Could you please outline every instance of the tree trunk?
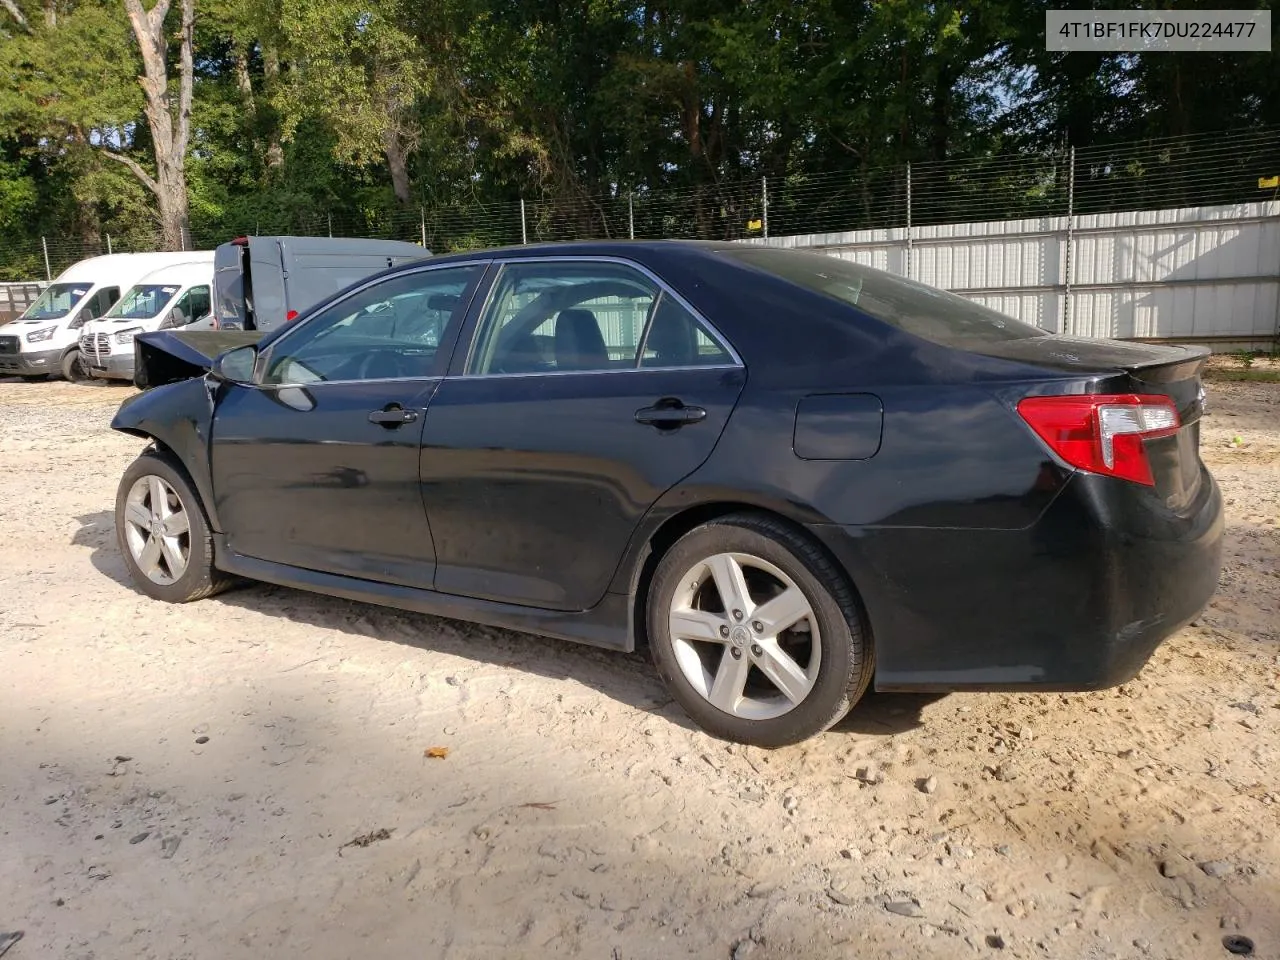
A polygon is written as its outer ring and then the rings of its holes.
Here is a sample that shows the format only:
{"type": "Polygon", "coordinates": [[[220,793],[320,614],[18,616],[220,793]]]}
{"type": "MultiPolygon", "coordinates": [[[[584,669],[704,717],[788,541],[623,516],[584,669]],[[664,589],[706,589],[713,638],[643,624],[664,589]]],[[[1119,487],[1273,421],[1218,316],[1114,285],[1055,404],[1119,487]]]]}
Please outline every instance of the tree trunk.
{"type": "Polygon", "coordinates": [[[407,160],[407,154],[398,129],[394,123],[389,124],[383,135],[384,151],[388,164],[395,196],[399,203],[407,205],[411,202],[411,191],[407,160]]]}
{"type": "Polygon", "coordinates": [[[28,22],[20,9],[16,4],[15,0],[0,0],[0,4],[12,17],[23,31],[29,31],[30,27],[28,22]]]}
{"type": "Polygon", "coordinates": [[[185,156],[189,140],[193,85],[194,0],[181,0],[181,33],[179,86],[176,117],[170,108],[167,49],[164,22],[172,0],[158,0],[149,12],[142,6],[142,0],[123,0],[142,55],[145,74],[138,79],[145,96],[144,108],[151,134],[157,174],[152,180],[137,163],[118,155],[112,155],[128,166],[157,198],[164,249],[185,250],[189,245],[189,213],[185,167],[185,156]]]}
{"type": "Polygon", "coordinates": [[[951,115],[952,93],[955,80],[950,69],[939,68],[935,78],[935,85],[931,108],[931,136],[930,151],[932,159],[939,161],[947,159],[951,115]]]}
{"type": "MultiPolygon", "coordinates": [[[[270,125],[266,155],[266,165],[270,171],[283,167],[284,157],[280,136],[278,117],[274,110],[269,110],[270,125]]],[[[266,96],[270,105],[274,96],[280,70],[279,56],[274,46],[263,44],[264,82],[266,96]]]]}

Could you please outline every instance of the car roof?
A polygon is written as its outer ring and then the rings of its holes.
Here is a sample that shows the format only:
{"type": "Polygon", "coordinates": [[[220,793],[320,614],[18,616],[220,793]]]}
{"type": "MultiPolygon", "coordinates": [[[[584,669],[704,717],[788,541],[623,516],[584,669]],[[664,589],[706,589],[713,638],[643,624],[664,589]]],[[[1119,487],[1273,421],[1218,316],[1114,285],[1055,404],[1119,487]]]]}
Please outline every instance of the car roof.
{"type": "Polygon", "coordinates": [[[648,254],[669,254],[675,252],[707,256],[721,250],[736,249],[739,245],[731,242],[695,240],[584,240],[499,246],[431,256],[432,263],[481,259],[505,259],[534,257],[611,256],[644,261],[648,254]]]}

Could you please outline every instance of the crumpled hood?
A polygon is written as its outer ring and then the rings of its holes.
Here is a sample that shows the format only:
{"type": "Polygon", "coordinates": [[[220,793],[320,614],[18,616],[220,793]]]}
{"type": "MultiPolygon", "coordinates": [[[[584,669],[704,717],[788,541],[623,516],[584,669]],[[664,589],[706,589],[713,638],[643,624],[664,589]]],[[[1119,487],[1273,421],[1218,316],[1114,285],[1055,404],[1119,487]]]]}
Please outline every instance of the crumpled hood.
{"type": "Polygon", "coordinates": [[[135,361],[134,384],[142,389],[203,376],[209,371],[216,357],[235,347],[258,342],[263,336],[263,332],[234,330],[220,331],[201,330],[197,331],[164,330],[138,334],[134,339],[135,361]]]}

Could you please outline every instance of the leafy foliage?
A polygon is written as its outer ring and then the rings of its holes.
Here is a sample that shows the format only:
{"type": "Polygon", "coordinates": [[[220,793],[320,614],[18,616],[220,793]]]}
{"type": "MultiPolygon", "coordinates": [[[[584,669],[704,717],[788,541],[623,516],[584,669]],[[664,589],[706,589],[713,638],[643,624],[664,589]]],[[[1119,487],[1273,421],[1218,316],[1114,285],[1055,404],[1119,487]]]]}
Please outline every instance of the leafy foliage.
{"type": "MultiPolygon", "coordinates": [[[[450,220],[458,210],[512,209],[521,197],[535,203],[527,224],[537,236],[618,235],[631,227],[648,234],[736,236],[761,212],[759,178],[770,178],[776,228],[828,218],[853,227],[901,216],[906,161],[917,170],[917,219],[941,220],[979,210],[994,216],[1032,215],[1060,202],[1066,187],[1061,148],[1074,144],[1086,159],[1077,195],[1101,207],[1119,195],[1158,197],[1175,190],[1158,154],[1137,158],[1115,143],[1280,124],[1280,75],[1267,54],[1057,54],[1044,51],[1044,0],[652,0],[361,0],[196,0],[195,101],[185,174],[194,238],[204,246],[245,231],[378,232],[423,233],[437,246],[516,241],[510,216],[450,220]],[[441,212],[432,225],[412,223],[420,204],[441,212]]],[[[0,265],[27,264],[42,235],[60,242],[142,244],[157,228],[155,201],[123,165],[103,159],[105,146],[155,174],[156,163],[139,82],[143,61],[120,0],[7,0],[0,10],[0,223],[12,252],[0,265]]],[[[166,22],[167,59],[176,77],[180,26],[176,3],[166,22]]],[[[1280,172],[1248,168],[1237,178],[1280,172]]]]}

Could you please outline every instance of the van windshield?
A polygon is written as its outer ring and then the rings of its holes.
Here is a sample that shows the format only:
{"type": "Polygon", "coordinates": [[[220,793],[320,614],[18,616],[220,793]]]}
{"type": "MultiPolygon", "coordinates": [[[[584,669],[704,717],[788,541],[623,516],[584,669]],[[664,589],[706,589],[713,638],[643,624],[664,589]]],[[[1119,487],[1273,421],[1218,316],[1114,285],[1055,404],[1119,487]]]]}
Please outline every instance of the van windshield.
{"type": "Polygon", "coordinates": [[[177,292],[181,289],[179,285],[154,285],[145,284],[132,287],[103,317],[103,319],[118,320],[129,319],[133,320],[150,319],[159,315],[177,292]]]}
{"type": "Polygon", "coordinates": [[[63,283],[49,285],[22,316],[22,320],[50,320],[63,318],[69,314],[74,306],[88,293],[92,285],[88,283],[63,283]]]}
{"type": "Polygon", "coordinates": [[[954,294],[831,255],[756,247],[745,247],[727,253],[732,258],[819,293],[856,307],[875,318],[917,336],[945,346],[967,349],[987,343],[1047,335],[1046,331],[954,294]]]}

